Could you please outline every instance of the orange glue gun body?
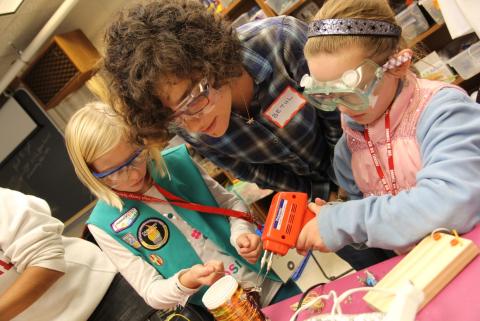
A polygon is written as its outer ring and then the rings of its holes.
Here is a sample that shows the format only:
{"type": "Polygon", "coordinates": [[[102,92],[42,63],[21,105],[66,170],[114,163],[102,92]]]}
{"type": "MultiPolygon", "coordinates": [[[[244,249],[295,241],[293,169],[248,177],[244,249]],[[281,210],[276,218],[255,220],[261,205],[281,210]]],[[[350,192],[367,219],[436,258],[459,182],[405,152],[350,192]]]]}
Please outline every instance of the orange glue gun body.
{"type": "Polygon", "coordinates": [[[273,198],[268,214],[262,235],[263,246],[265,251],[284,256],[291,248],[295,247],[297,241],[300,233],[304,225],[313,218],[316,217],[314,213],[308,209],[307,205],[308,201],[308,197],[306,193],[296,192],[278,192],[273,198]]]}

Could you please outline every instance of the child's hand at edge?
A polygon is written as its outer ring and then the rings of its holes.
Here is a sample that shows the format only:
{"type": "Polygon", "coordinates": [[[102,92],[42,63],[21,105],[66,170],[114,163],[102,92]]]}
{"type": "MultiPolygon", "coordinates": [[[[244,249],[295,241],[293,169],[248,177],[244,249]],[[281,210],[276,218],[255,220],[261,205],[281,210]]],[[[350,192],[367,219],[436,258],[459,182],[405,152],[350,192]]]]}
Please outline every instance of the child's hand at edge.
{"type": "Polygon", "coordinates": [[[204,285],[211,285],[224,275],[225,270],[224,269],[223,262],[215,260],[206,262],[205,264],[200,264],[194,265],[189,269],[180,274],[178,279],[181,284],[185,287],[191,289],[195,289],[200,287],[204,285]]]}
{"type": "Polygon", "coordinates": [[[258,259],[261,253],[262,249],[262,244],[261,240],[259,236],[253,233],[246,233],[239,235],[237,239],[236,238],[236,243],[239,249],[239,254],[244,258],[250,263],[254,264],[258,259]]]}
{"type": "MultiPolygon", "coordinates": [[[[316,218],[309,221],[302,229],[296,244],[296,248],[298,253],[302,255],[306,255],[309,250],[318,250],[322,252],[331,252],[325,245],[319,231],[318,226],[318,222],[316,218]]],[[[318,216],[320,213],[321,208],[326,202],[320,198],[316,198],[314,203],[308,204],[308,208],[318,216]]]]}

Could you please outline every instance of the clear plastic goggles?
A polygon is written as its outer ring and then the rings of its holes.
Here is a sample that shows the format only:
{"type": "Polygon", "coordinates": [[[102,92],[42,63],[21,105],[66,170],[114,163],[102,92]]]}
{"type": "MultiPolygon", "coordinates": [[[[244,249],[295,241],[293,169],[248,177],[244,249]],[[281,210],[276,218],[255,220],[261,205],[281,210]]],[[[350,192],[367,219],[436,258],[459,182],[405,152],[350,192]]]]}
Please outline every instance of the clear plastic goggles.
{"type": "Polygon", "coordinates": [[[171,120],[175,121],[180,122],[182,118],[195,116],[203,112],[210,103],[209,95],[211,90],[207,78],[204,78],[194,86],[188,96],[183,99],[174,109],[173,115],[171,116],[171,120]]]}
{"type": "Polygon", "coordinates": [[[339,79],[323,82],[319,82],[309,75],[304,75],[300,83],[301,86],[305,88],[303,93],[312,105],[319,109],[326,111],[332,111],[336,109],[339,104],[355,111],[362,111],[371,106],[374,99],[373,91],[383,76],[383,68],[371,60],[365,60],[362,64],[355,69],[345,71],[339,79]]]}

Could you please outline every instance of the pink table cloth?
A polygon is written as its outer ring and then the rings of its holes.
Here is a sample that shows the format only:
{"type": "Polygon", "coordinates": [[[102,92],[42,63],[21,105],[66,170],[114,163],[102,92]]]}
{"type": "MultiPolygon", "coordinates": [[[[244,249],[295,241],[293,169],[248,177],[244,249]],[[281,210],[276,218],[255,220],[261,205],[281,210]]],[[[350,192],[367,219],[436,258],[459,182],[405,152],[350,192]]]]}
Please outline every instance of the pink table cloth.
{"type": "MultiPolygon", "coordinates": [[[[417,314],[417,321],[451,321],[455,320],[468,321],[480,321],[480,256],[478,256],[459,274],[435,297],[417,314]]],[[[262,309],[266,316],[272,321],[288,321],[293,314],[293,310],[289,307],[294,303],[299,301],[301,295],[299,295],[262,309]]],[[[349,289],[362,286],[357,277],[365,278],[365,272],[363,270],[356,273],[337,280],[325,285],[322,292],[320,288],[316,289],[317,293],[327,293],[331,290],[335,290],[338,295],[349,289]]],[[[362,299],[366,292],[354,293],[351,297],[351,301],[342,303],[343,314],[369,312],[373,311],[362,299]]],[[[378,281],[391,270],[404,256],[399,256],[370,267],[367,270],[375,275],[378,281]]],[[[480,247],[480,224],[475,229],[461,237],[471,239],[480,247]]],[[[305,311],[298,317],[298,321],[305,320],[312,315],[309,311],[305,311]]],[[[326,313],[331,311],[331,301],[329,301],[321,313],[326,313]]]]}

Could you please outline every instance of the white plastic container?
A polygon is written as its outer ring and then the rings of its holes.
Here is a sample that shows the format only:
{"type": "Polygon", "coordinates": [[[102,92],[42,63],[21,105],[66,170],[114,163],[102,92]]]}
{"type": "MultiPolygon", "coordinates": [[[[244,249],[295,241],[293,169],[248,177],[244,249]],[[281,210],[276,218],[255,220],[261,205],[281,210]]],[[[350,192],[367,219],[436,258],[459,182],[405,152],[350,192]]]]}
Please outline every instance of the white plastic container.
{"type": "Polygon", "coordinates": [[[439,56],[436,51],[432,51],[429,55],[426,56],[422,59],[414,64],[414,68],[415,67],[419,73],[421,78],[424,78],[432,80],[437,80],[449,82],[453,82],[455,80],[455,76],[447,65],[439,56]]]}
{"type": "Polygon", "coordinates": [[[402,36],[407,40],[411,40],[420,34],[428,30],[429,26],[427,21],[423,15],[420,9],[416,3],[413,3],[397,15],[396,14],[396,19],[398,23],[402,28],[402,36]]]}
{"type": "Polygon", "coordinates": [[[434,19],[437,24],[441,24],[445,21],[444,20],[443,16],[438,4],[438,0],[420,0],[419,3],[422,7],[423,6],[430,16],[434,19]]]}
{"type": "Polygon", "coordinates": [[[480,41],[473,44],[467,49],[461,52],[455,56],[448,60],[448,64],[452,66],[463,79],[468,79],[480,72],[480,41]]]}
{"type": "Polygon", "coordinates": [[[236,291],[238,287],[238,283],[231,275],[226,275],[218,280],[212,285],[209,288],[202,297],[202,301],[206,308],[211,311],[216,309],[230,300],[233,295],[236,291]]]}

